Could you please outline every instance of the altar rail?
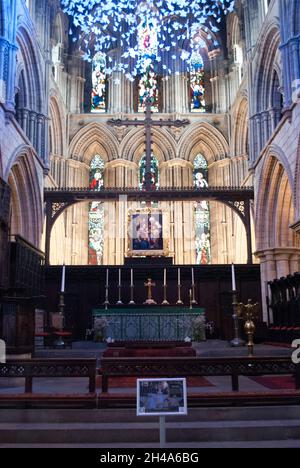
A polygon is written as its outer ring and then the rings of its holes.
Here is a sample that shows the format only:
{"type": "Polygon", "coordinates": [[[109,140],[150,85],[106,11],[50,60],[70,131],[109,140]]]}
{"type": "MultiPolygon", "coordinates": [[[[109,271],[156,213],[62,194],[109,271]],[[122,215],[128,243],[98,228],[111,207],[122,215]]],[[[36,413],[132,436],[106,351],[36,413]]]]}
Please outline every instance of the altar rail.
{"type": "Polygon", "coordinates": [[[107,394],[109,383],[109,377],[135,376],[138,377],[184,377],[195,376],[199,377],[222,376],[230,376],[232,381],[232,392],[239,392],[239,376],[289,375],[291,374],[295,376],[295,386],[296,390],[300,390],[300,366],[294,364],[290,357],[282,357],[276,358],[270,357],[208,358],[201,358],[170,357],[166,358],[101,358],[102,392],[107,394]]]}
{"type": "MultiPolygon", "coordinates": [[[[287,357],[219,358],[177,358],[105,358],[101,359],[103,380],[103,386],[102,391],[108,390],[108,378],[116,376],[158,377],[219,376],[232,376],[232,392],[189,394],[189,406],[226,406],[230,405],[299,404],[300,400],[300,366],[292,363],[291,359],[287,357]],[[295,376],[295,390],[289,390],[254,392],[239,392],[238,380],[239,376],[276,375],[291,375],[295,376]]],[[[117,393],[109,394],[104,392],[97,396],[96,389],[96,359],[33,359],[31,360],[10,360],[5,364],[0,364],[0,378],[25,378],[25,393],[0,393],[0,408],[48,407],[73,408],[136,407],[136,396],[132,394],[117,393]],[[89,381],[88,393],[82,394],[42,393],[33,393],[32,378],[55,378],[86,377],[89,381]]]]}
{"type": "Polygon", "coordinates": [[[96,407],[97,403],[96,386],[96,359],[53,359],[10,360],[6,363],[0,364],[0,378],[13,378],[17,379],[21,378],[25,379],[24,394],[0,394],[0,406],[11,407],[37,407],[46,407],[56,405],[66,407],[96,407]],[[83,394],[64,394],[52,392],[51,393],[33,393],[33,378],[49,378],[53,379],[60,378],[76,378],[74,377],[87,378],[89,382],[88,388],[88,392],[83,394]]]}

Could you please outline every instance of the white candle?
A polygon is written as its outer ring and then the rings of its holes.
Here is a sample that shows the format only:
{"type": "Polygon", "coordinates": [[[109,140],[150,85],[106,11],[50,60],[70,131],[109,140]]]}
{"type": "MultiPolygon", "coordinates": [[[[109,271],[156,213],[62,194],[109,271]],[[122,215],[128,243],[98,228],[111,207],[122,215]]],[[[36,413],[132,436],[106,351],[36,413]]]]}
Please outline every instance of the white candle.
{"type": "Polygon", "coordinates": [[[131,269],[131,286],[133,286],[133,269],[131,269]]]}
{"type": "Polygon", "coordinates": [[[61,286],[61,292],[64,293],[65,291],[65,265],[63,265],[62,271],[61,286]]]}
{"type": "Polygon", "coordinates": [[[107,269],[106,272],[106,286],[108,286],[109,282],[109,269],[107,269]]]}
{"type": "Polygon", "coordinates": [[[178,285],[182,284],[181,283],[181,275],[180,268],[178,268],[178,285]]]}
{"type": "Polygon", "coordinates": [[[119,286],[121,286],[121,269],[119,269],[119,286]]]}
{"type": "Polygon", "coordinates": [[[167,278],[166,269],[164,269],[164,286],[168,285],[167,284],[167,278]]]}
{"type": "Polygon", "coordinates": [[[236,285],[235,270],[234,264],[232,262],[232,291],[236,291],[236,285]]]}
{"type": "Polygon", "coordinates": [[[192,285],[196,284],[195,283],[194,272],[194,268],[192,268],[192,285]]]}

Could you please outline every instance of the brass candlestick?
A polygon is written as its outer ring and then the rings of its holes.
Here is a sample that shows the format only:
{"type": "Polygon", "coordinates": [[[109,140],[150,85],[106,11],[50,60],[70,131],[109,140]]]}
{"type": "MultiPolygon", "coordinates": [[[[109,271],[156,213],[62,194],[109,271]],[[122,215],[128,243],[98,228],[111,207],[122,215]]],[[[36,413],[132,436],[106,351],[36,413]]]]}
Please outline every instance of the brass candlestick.
{"type": "Polygon", "coordinates": [[[162,303],[162,305],[169,305],[169,303],[167,299],[167,284],[165,284],[163,285],[164,293],[164,299],[162,303]]]}
{"type": "Polygon", "coordinates": [[[192,287],[192,303],[193,305],[197,305],[197,302],[195,298],[195,285],[193,282],[192,287]]]}
{"type": "Polygon", "coordinates": [[[64,297],[64,293],[62,292],[60,292],[59,299],[59,304],[58,306],[59,314],[61,317],[61,332],[64,329],[65,321],[64,309],[65,309],[64,297]]]}
{"type": "Polygon", "coordinates": [[[122,289],[122,285],[120,284],[118,284],[118,298],[117,305],[123,305],[122,299],[121,297],[122,289]]]}
{"type": "Polygon", "coordinates": [[[176,304],[179,305],[183,305],[183,303],[181,299],[181,291],[182,285],[180,284],[178,284],[178,299],[176,304]]]}
{"type": "Polygon", "coordinates": [[[255,325],[254,320],[258,319],[258,309],[259,303],[252,304],[252,300],[250,298],[245,306],[243,303],[237,304],[239,316],[242,316],[245,322],[244,327],[245,332],[248,338],[248,344],[247,342],[248,350],[248,357],[252,357],[254,354],[254,344],[253,339],[255,331],[255,325]]]}
{"type": "MultiPolygon", "coordinates": [[[[59,328],[59,332],[63,332],[65,324],[65,316],[64,311],[65,307],[64,298],[64,292],[60,292],[59,297],[59,302],[58,307],[60,319],[59,323],[60,327],[59,328]]],[[[65,343],[62,336],[60,335],[54,342],[55,349],[56,348],[61,348],[59,349],[65,348],[65,343]]]]}
{"type": "Polygon", "coordinates": [[[131,294],[131,299],[129,303],[129,305],[135,305],[134,298],[134,286],[132,283],[130,286],[131,293],[130,296],[131,294]]]}
{"type": "Polygon", "coordinates": [[[110,306],[109,299],[109,286],[110,285],[106,284],[105,289],[105,303],[104,301],[105,308],[107,311],[109,304],[110,306]]]}
{"type": "Polygon", "coordinates": [[[237,292],[236,290],[232,292],[233,300],[232,306],[233,308],[233,317],[232,315],[234,326],[234,338],[231,342],[232,347],[241,347],[245,345],[245,342],[240,338],[239,323],[239,316],[238,307],[237,296],[237,292]]]}

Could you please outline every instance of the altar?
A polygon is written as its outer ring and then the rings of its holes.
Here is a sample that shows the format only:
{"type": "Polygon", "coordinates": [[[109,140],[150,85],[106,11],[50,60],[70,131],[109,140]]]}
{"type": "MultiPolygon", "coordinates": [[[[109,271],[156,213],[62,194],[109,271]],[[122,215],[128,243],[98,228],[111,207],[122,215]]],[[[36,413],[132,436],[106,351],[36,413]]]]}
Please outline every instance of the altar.
{"type": "Polygon", "coordinates": [[[112,308],[108,310],[102,309],[92,309],[94,329],[97,329],[97,321],[106,322],[105,339],[109,338],[116,341],[183,341],[188,338],[193,339],[195,324],[196,319],[202,318],[202,320],[197,320],[198,324],[202,322],[202,327],[201,340],[205,339],[205,308],[169,307],[127,307],[125,308],[112,308]]]}

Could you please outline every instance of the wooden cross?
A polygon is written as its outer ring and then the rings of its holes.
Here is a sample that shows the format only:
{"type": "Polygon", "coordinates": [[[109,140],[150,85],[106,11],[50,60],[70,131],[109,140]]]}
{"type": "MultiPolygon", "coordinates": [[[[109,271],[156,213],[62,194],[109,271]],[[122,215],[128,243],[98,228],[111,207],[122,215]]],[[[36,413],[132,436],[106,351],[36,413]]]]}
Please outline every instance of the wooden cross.
{"type": "Polygon", "coordinates": [[[134,120],[124,119],[126,120],[118,119],[110,119],[107,123],[112,126],[145,126],[146,153],[146,160],[145,183],[145,191],[151,191],[151,164],[152,150],[151,131],[152,127],[174,127],[178,128],[183,127],[191,123],[188,119],[180,120],[171,120],[171,119],[163,121],[162,119],[158,120],[153,120],[151,108],[152,104],[151,98],[147,97],[145,104],[146,111],[145,112],[145,119],[141,120],[136,119],[134,120]]]}

